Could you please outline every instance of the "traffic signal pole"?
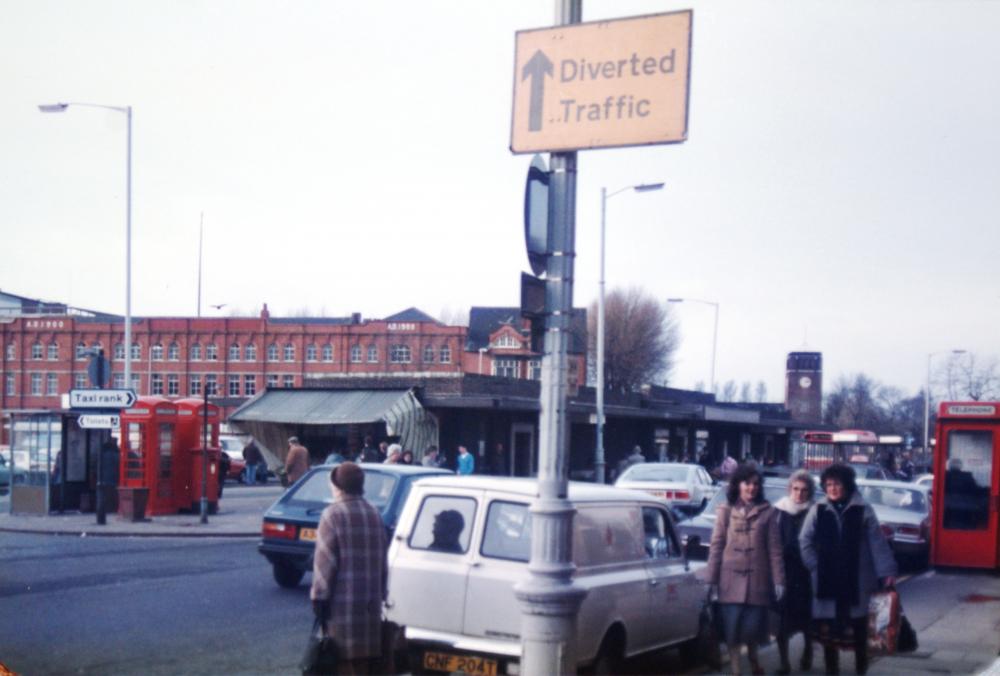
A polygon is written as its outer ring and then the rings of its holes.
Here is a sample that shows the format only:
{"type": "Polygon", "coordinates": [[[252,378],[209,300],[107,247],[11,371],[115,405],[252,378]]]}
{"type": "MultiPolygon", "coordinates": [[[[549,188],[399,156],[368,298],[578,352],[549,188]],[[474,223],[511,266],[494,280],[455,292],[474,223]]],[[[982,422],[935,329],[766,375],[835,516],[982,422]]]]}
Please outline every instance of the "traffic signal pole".
{"type": "MultiPolygon", "coordinates": [[[[546,317],[541,382],[538,493],[531,506],[532,540],[527,579],[517,585],[514,591],[522,606],[521,645],[521,673],[530,676],[575,673],[574,632],[576,614],[586,592],[573,583],[574,566],[571,557],[573,506],[567,499],[568,481],[568,349],[572,325],[577,152],[563,152],[550,155],[549,215],[551,252],[546,263],[546,317]]],[[[568,24],[581,22],[581,0],[556,0],[557,24],[568,24]]]]}

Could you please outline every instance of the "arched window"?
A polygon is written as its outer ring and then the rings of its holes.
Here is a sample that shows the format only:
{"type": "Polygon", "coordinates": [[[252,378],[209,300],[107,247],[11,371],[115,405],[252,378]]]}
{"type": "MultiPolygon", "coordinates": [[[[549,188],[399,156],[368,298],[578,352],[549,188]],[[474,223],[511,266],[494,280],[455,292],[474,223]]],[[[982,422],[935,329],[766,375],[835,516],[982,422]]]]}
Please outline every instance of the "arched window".
{"type": "Polygon", "coordinates": [[[202,349],[200,343],[193,343],[190,348],[190,357],[192,361],[200,361],[202,357],[202,349]]]}
{"type": "Polygon", "coordinates": [[[180,357],[180,347],[176,342],[172,342],[168,348],[168,361],[179,361],[180,357]]]}
{"type": "Polygon", "coordinates": [[[229,361],[239,361],[241,352],[240,347],[238,343],[233,343],[229,348],[229,355],[228,357],[229,361]]]}
{"type": "Polygon", "coordinates": [[[378,350],[376,345],[369,345],[367,351],[367,361],[370,363],[378,363],[378,350]]]}
{"type": "Polygon", "coordinates": [[[248,343],[244,349],[244,359],[249,362],[256,361],[256,345],[252,343],[248,343]]]}
{"type": "Polygon", "coordinates": [[[442,345],[440,348],[440,363],[447,364],[451,363],[451,350],[450,346],[446,345],[442,345]]]}
{"type": "Polygon", "coordinates": [[[285,362],[291,362],[295,360],[295,349],[293,344],[289,343],[284,346],[283,357],[285,362]]]}
{"type": "Polygon", "coordinates": [[[333,346],[329,344],[323,345],[322,354],[322,362],[333,362],[333,346]]]}
{"type": "Polygon", "coordinates": [[[428,345],[423,348],[423,361],[426,363],[433,363],[435,360],[435,351],[434,346],[428,345]]]}
{"type": "Polygon", "coordinates": [[[274,362],[278,361],[279,355],[279,351],[277,345],[272,343],[268,346],[267,351],[267,361],[274,362]]]}
{"type": "Polygon", "coordinates": [[[206,360],[211,361],[218,361],[218,349],[217,344],[211,343],[206,346],[206,360]]]}
{"type": "Polygon", "coordinates": [[[151,348],[151,359],[155,361],[163,361],[163,347],[161,343],[155,343],[151,348]]]}
{"type": "Polygon", "coordinates": [[[123,361],[125,358],[125,349],[124,344],[119,342],[114,345],[113,350],[113,359],[119,361],[123,361]]]}
{"type": "Polygon", "coordinates": [[[82,360],[86,359],[86,353],[87,347],[85,343],[82,341],[76,345],[75,352],[75,358],[78,360],[82,360]]]}
{"type": "Polygon", "coordinates": [[[356,345],[351,346],[350,353],[350,359],[351,363],[360,363],[362,360],[362,349],[360,345],[354,344],[356,345]]]}
{"type": "Polygon", "coordinates": [[[31,353],[32,360],[41,360],[43,357],[43,346],[41,342],[37,341],[32,344],[31,353]]]}
{"type": "Polygon", "coordinates": [[[306,348],[306,361],[311,362],[317,361],[318,355],[318,347],[314,344],[309,344],[306,348]]]}
{"type": "Polygon", "coordinates": [[[131,347],[131,360],[134,361],[142,359],[142,353],[141,346],[138,342],[134,342],[131,347]]]}

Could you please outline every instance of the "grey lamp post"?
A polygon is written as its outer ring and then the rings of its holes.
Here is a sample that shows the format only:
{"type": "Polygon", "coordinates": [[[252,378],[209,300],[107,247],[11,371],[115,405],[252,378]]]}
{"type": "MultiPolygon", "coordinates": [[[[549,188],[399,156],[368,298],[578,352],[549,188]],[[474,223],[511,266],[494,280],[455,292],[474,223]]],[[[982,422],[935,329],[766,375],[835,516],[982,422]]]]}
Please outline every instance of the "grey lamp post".
{"type": "Polygon", "coordinates": [[[604,484],[606,476],[606,466],[603,439],[604,426],[605,352],[605,244],[606,222],[606,205],[609,198],[628,190],[639,192],[648,192],[663,189],[664,183],[657,183],[630,185],[609,193],[604,186],[601,190],[600,260],[597,341],[597,380],[596,403],[597,414],[596,433],[595,464],[596,482],[604,484]]]}
{"type": "Polygon", "coordinates": [[[931,449],[931,444],[929,438],[929,421],[930,383],[931,363],[933,356],[948,353],[955,355],[967,353],[965,349],[954,349],[952,350],[945,350],[928,353],[927,358],[927,363],[925,389],[924,397],[925,401],[924,412],[924,427],[923,442],[926,455],[931,449]]]}
{"type": "Polygon", "coordinates": [[[124,368],[125,388],[131,389],[131,356],[132,352],[131,299],[131,229],[132,207],[132,106],[115,106],[100,104],[76,102],[62,102],[53,104],[44,104],[37,106],[42,113],[62,113],[70,106],[80,106],[98,108],[116,111],[125,114],[127,119],[126,190],[127,199],[126,204],[126,310],[124,336],[125,350],[125,364],[124,368]]]}
{"type": "Polygon", "coordinates": [[[695,302],[713,306],[714,310],[713,342],[712,346],[711,373],[710,387],[713,394],[716,394],[716,383],[715,379],[716,367],[716,355],[719,311],[719,304],[718,302],[688,298],[669,298],[667,303],[695,302]]]}

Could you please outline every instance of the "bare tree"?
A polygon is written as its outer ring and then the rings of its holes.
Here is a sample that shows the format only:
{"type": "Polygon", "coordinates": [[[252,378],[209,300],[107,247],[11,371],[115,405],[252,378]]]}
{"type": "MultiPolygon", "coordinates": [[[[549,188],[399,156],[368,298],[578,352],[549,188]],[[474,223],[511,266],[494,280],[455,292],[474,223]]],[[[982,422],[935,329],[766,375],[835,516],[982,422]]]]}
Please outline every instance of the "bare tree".
{"type": "Polygon", "coordinates": [[[734,380],[728,380],[723,385],[721,390],[718,395],[718,400],[722,402],[731,402],[735,401],[737,392],[737,386],[734,380]]]}
{"type": "Polygon", "coordinates": [[[470,313],[469,308],[458,308],[447,306],[442,308],[438,316],[439,320],[445,325],[450,326],[468,326],[470,313]]]}
{"type": "Polygon", "coordinates": [[[744,381],[740,387],[740,402],[745,403],[749,403],[752,401],[751,390],[752,387],[750,381],[744,381]]]}
{"type": "MultiPolygon", "coordinates": [[[[633,287],[626,290],[614,289],[605,297],[605,384],[607,389],[629,391],[647,383],[666,382],[674,366],[674,354],[679,343],[678,328],[671,309],[666,303],[661,303],[640,288],[633,287]]],[[[593,302],[588,312],[588,337],[590,360],[596,364],[597,320],[597,303],[593,302]]]]}
{"type": "Polygon", "coordinates": [[[755,401],[758,403],[765,403],[767,400],[767,387],[765,381],[758,381],[755,391],[755,401]]]}
{"type": "Polygon", "coordinates": [[[982,359],[974,353],[962,354],[955,354],[938,368],[935,380],[944,390],[948,399],[955,400],[967,399],[975,401],[990,400],[1000,398],[1000,365],[995,357],[982,359]]]}

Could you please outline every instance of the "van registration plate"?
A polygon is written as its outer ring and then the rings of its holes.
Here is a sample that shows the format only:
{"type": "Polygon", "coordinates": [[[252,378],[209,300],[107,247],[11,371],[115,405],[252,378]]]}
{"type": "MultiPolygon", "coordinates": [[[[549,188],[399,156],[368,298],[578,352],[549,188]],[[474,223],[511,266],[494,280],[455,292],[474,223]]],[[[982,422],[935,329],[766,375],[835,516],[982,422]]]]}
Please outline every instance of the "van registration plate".
{"type": "Polygon", "coordinates": [[[439,652],[428,651],[423,653],[423,668],[451,673],[456,672],[478,676],[497,676],[497,660],[465,655],[457,655],[439,652]]]}
{"type": "Polygon", "coordinates": [[[317,533],[316,529],[308,528],[300,528],[299,539],[301,540],[312,541],[316,541],[317,537],[317,533]]]}

